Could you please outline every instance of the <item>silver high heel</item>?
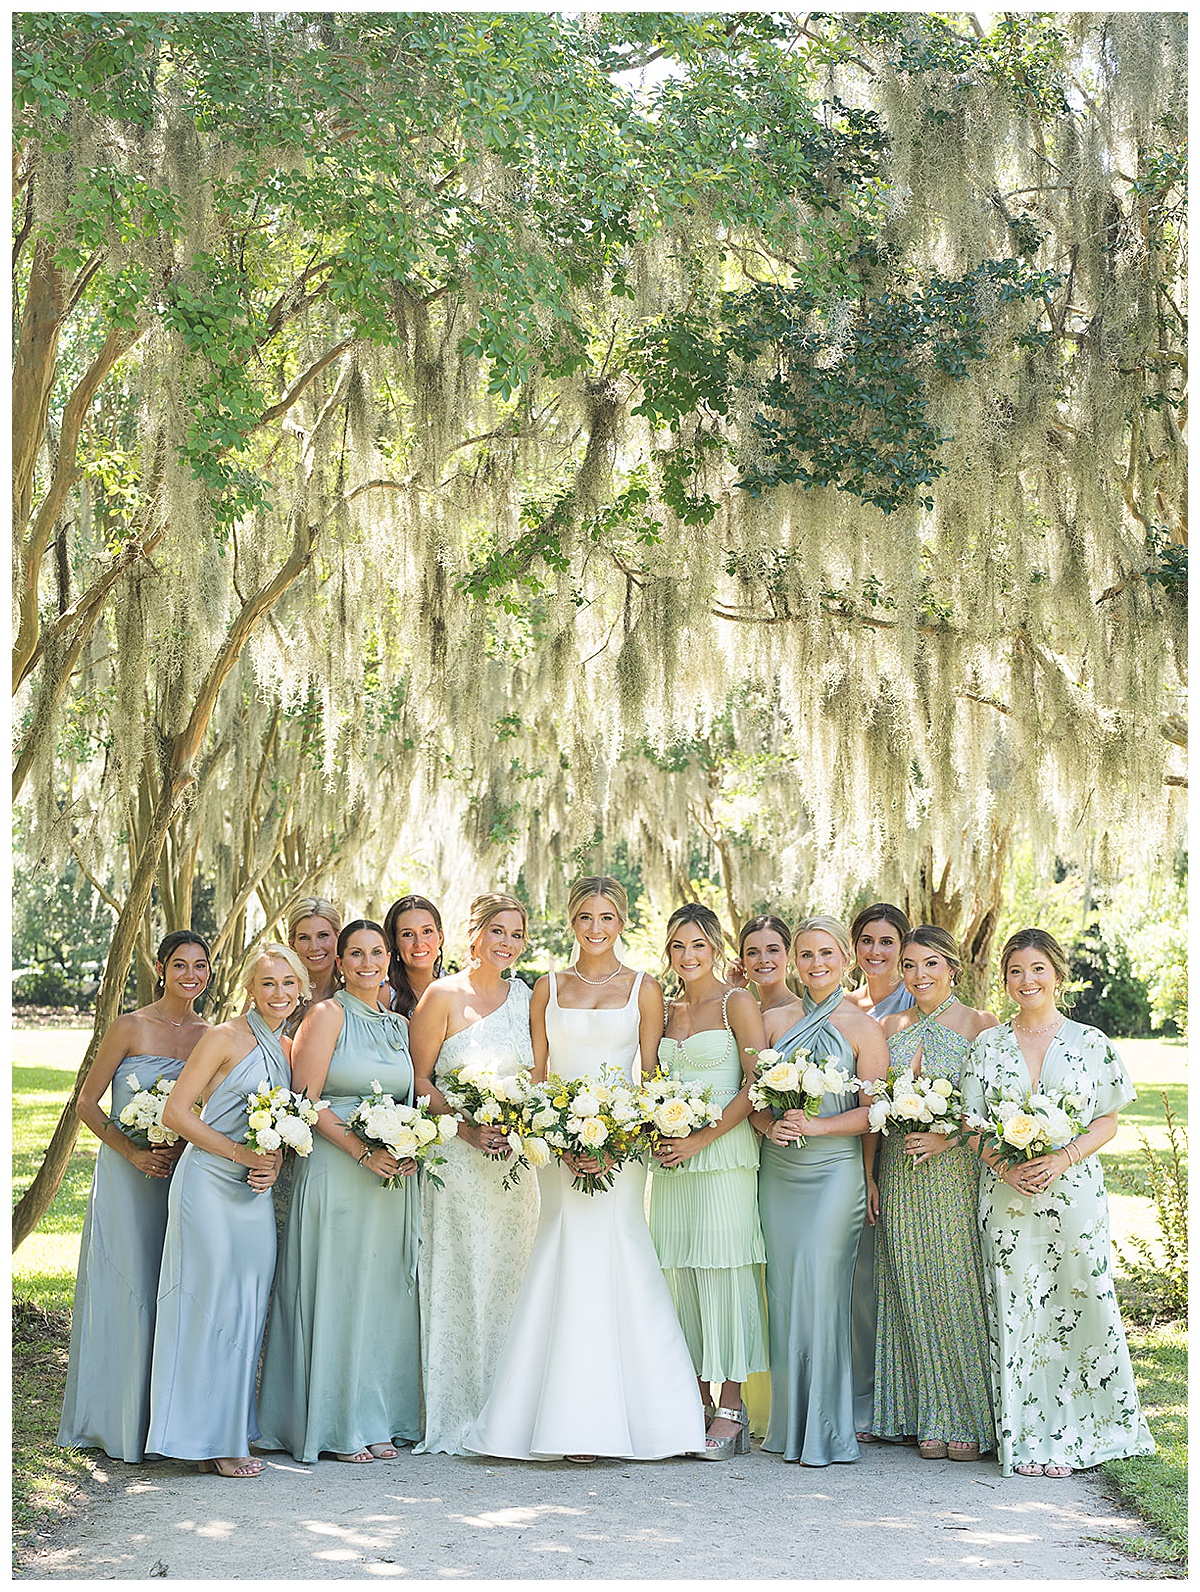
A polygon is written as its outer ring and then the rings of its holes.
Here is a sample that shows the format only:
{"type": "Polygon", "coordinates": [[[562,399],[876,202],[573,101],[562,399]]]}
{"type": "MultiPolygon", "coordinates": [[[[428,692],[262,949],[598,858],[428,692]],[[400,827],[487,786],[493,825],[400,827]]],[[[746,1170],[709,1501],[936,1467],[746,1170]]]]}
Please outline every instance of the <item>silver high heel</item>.
{"type": "Polygon", "coordinates": [[[739,1429],[734,1435],[722,1438],[707,1436],[704,1457],[709,1460],[724,1460],[749,1453],[748,1414],[744,1406],[739,1410],[717,1406],[712,1417],[737,1422],[739,1429]]]}

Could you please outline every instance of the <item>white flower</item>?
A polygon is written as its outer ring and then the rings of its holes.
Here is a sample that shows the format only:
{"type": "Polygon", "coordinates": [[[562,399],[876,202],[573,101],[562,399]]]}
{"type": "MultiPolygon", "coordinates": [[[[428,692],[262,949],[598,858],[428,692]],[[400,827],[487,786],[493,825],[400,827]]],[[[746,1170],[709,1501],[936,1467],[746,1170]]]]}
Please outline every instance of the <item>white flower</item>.
{"type": "Polygon", "coordinates": [[[259,1109],[249,1114],[248,1124],[251,1129],[258,1131],[271,1127],[272,1115],[268,1109],[259,1109]]]}
{"type": "Polygon", "coordinates": [[[398,1160],[405,1160],[415,1156],[420,1146],[416,1133],[410,1127],[400,1126],[388,1143],[388,1147],[398,1160]]]}
{"type": "Polygon", "coordinates": [[[761,1087],[781,1093],[796,1091],[800,1085],[800,1068],[792,1061],[781,1061],[771,1066],[765,1073],[761,1074],[758,1081],[761,1087]]]}
{"type": "Polygon", "coordinates": [[[670,1098],[661,1102],[654,1110],[652,1119],[656,1127],[667,1137],[684,1137],[690,1130],[694,1119],[692,1110],[684,1099],[670,1098]]]}
{"type": "Polygon", "coordinates": [[[292,1148],[301,1154],[308,1154],[312,1147],[312,1135],[310,1127],[300,1118],[288,1115],[282,1118],[278,1123],[276,1129],[282,1143],[292,1148]]]}
{"type": "Polygon", "coordinates": [[[552,1108],[544,1108],[533,1115],[531,1125],[541,1133],[554,1126],[558,1119],[558,1113],[552,1108]]]}
{"type": "Polygon", "coordinates": [[[370,1090],[372,1094],[378,1095],[383,1094],[381,1082],[378,1080],[372,1080],[370,1084],[370,1090]]]}
{"type": "Polygon", "coordinates": [[[546,1134],[547,1142],[554,1147],[561,1150],[567,1149],[568,1141],[565,1135],[558,1131],[551,1131],[546,1134]]]}
{"type": "Polygon", "coordinates": [[[875,1132],[880,1131],[886,1123],[888,1115],[888,1107],[886,1101],[874,1101],[869,1108],[868,1118],[870,1131],[875,1132]]]}
{"type": "Polygon", "coordinates": [[[412,1130],[422,1145],[430,1143],[438,1138],[438,1129],[436,1123],[422,1116],[417,1116],[412,1123],[412,1130]]]}
{"type": "Polygon", "coordinates": [[[496,1100],[489,1098],[483,1101],[475,1114],[475,1119],[478,1124],[489,1125],[499,1121],[501,1114],[500,1107],[496,1100]]]}
{"type": "Polygon", "coordinates": [[[599,1114],[601,1103],[597,1096],[592,1090],[580,1090],[572,1102],[572,1111],[576,1117],[594,1117],[599,1114]]]}
{"type": "Polygon", "coordinates": [[[608,1139],[608,1129],[602,1120],[597,1116],[590,1116],[582,1119],[576,1132],[579,1142],[587,1148],[596,1148],[602,1146],[608,1139]]]}
{"type": "Polygon", "coordinates": [[[827,1083],[826,1077],[822,1068],[814,1064],[810,1064],[803,1069],[801,1080],[801,1088],[806,1096],[823,1097],[826,1091],[827,1083]]]}
{"type": "Polygon", "coordinates": [[[271,1152],[279,1148],[282,1142],[279,1133],[273,1128],[267,1127],[257,1131],[257,1147],[259,1151],[271,1152]]]}
{"type": "Polygon", "coordinates": [[[140,1092],[142,1087],[136,1074],[132,1073],[128,1075],[128,1082],[134,1092],[140,1092]]]}
{"type": "Polygon", "coordinates": [[[932,1092],[947,1101],[953,1092],[953,1086],[949,1078],[939,1077],[933,1080],[931,1084],[932,1092]]]}
{"type": "Polygon", "coordinates": [[[459,1126],[458,1120],[455,1116],[447,1114],[437,1117],[437,1124],[440,1142],[445,1142],[457,1135],[459,1126]]]}
{"type": "Polygon", "coordinates": [[[759,1069],[772,1067],[783,1059],[780,1052],[772,1048],[765,1048],[757,1052],[757,1065],[759,1069]]]}
{"type": "Polygon", "coordinates": [[[1018,1148],[1027,1148],[1038,1135],[1039,1125],[1035,1118],[1028,1114],[1017,1110],[1003,1122],[1003,1139],[1018,1148]]]}
{"type": "Polygon", "coordinates": [[[170,1143],[175,1137],[158,1122],[153,1122],[148,1125],[147,1134],[149,1139],[152,1144],[170,1143]]]}
{"type": "Polygon", "coordinates": [[[523,1141],[523,1153],[530,1166],[535,1170],[543,1168],[549,1164],[552,1158],[550,1148],[545,1138],[533,1136],[523,1141]]]}

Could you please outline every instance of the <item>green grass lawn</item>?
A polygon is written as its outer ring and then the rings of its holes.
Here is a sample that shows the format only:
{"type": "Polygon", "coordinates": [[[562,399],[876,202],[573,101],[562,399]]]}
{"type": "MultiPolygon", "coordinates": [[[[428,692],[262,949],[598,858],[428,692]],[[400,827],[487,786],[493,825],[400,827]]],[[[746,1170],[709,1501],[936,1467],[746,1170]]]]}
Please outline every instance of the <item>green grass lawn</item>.
{"type": "MultiPolygon", "coordinates": [[[[39,1228],[13,1257],[14,1337],[13,1540],[22,1545],[39,1522],[57,1511],[88,1470],[85,1458],[54,1448],[66,1363],[67,1335],[79,1243],[97,1144],[90,1134],[82,1129],[66,1178],[39,1228]]],[[[1143,1403],[1160,1451],[1154,1457],[1113,1462],[1104,1468],[1119,1490],[1163,1539],[1140,1544],[1142,1550],[1171,1563],[1186,1556],[1187,1467],[1186,1463],[1187,1331],[1183,1323],[1130,1331],[1130,1346],[1143,1403]]],[[[1118,1044],[1139,1089],[1139,1100],[1121,1114],[1119,1132],[1105,1151],[1115,1242],[1137,1231],[1154,1245],[1158,1233],[1150,1201],[1119,1191],[1110,1170],[1120,1165],[1137,1174],[1140,1157],[1139,1128],[1161,1152],[1167,1144],[1160,1091],[1166,1090],[1180,1125],[1187,1126],[1186,1047],[1184,1041],[1126,1040],[1118,1044]]],[[[13,1031],[13,1199],[30,1183],[87,1044],[87,1029],[13,1031]]]]}

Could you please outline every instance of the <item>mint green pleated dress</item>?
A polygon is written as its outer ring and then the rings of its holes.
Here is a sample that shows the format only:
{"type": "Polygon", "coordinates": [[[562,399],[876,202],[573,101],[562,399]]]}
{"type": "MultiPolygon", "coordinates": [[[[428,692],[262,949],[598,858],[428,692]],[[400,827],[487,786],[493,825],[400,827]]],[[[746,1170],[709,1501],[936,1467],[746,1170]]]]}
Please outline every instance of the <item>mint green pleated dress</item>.
{"type": "MultiPolygon", "coordinates": [[[[353,1454],[373,1443],[416,1441],[420,1431],[420,1364],[416,1270],[420,1199],[416,1175],[390,1190],[353,1157],[315,1132],[312,1154],[298,1160],[268,1329],[259,1402],[262,1447],[288,1450],[299,1462],[314,1463],[322,1452],[353,1454]]],[[[322,1093],[332,1112],[344,1121],[377,1081],[385,1094],[411,1105],[414,1083],[405,1020],[342,991],[333,996],[345,1013],[322,1093]]]]}
{"type": "MultiPolygon", "coordinates": [[[[983,1262],[977,1218],[981,1161],[966,1145],[953,1146],[919,1166],[903,1151],[904,1131],[894,1127],[882,1144],[879,1175],[880,1213],[876,1233],[877,1322],[873,1432],[881,1437],[978,1444],[982,1453],[996,1447],[990,1384],[983,1262]]],[[[958,1088],[964,1058],[972,1043],[936,1019],[954,1000],[951,996],[941,1007],[889,1039],[890,1063],[900,1069],[911,1065],[920,1046],[920,1071],[926,1078],[946,1078],[958,1088]]]]}
{"type": "MultiPolygon", "coordinates": [[[[859,1459],[853,1400],[851,1310],[853,1279],[867,1201],[861,1136],[813,1136],[802,1146],[780,1146],[764,1138],[760,1146],[759,1205],[765,1243],[771,1395],[770,1417],[763,1449],[814,1467],[859,1459]]],[[[855,1076],[853,1049],[828,1019],[844,995],[840,989],[817,1006],[804,994],[806,1017],[775,1042],[774,1049],[786,1057],[802,1046],[821,1062],[830,1056],[855,1076]]],[[[853,1109],[860,1103],[856,1090],[825,1098],[819,1116],[831,1116],[853,1109]]]]}
{"type": "MultiPolygon", "coordinates": [[[[758,1141],[750,1122],[745,1119],[677,1167],[666,1169],[654,1163],[651,1188],[650,1229],[697,1375],[706,1382],[742,1381],[767,1367],[761,1272],[765,1251],[757,1206],[758,1141]]],[[[745,1081],[735,1039],[726,1019],[725,1028],[660,1042],[658,1060],[664,1071],[711,1086],[713,1103],[722,1108],[740,1092],[745,1081]]]]}
{"type": "MultiPolygon", "coordinates": [[[[246,1167],[189,1143],[172,1174],[157,1303],[150,1381],[150,1420],[145,1452],[189,1460],[245,1456],[259,1435],[255,1407],[255,1381],[276,1257],[276,1224],[271,1192],[251,1189],[246,1167]]],[[[290,1071],[276,1034],[253,1007],[245,1016],[258,1045],[217,1084],[202,1110],[202,1119],[235,1142],[244,1143],[248,1132],[247,1095],[261,1086],[288,1086],[290,1071]]]]}

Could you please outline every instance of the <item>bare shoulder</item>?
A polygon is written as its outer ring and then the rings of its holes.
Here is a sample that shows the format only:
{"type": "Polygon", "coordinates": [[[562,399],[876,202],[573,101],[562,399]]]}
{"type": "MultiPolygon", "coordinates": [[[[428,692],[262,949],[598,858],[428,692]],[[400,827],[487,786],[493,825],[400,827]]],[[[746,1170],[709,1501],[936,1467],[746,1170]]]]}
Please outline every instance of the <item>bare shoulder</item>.
{"type": "Polygon", "coordinates": [[[902,1012],[890,1014],[881,1020],[877,1019],[871,1019],[878,1023],[885,1038],[889,1039],[911,1025],[918,1019],[920,1014],[917,1008],[913,1007],[902,1012]]]}
{"type": "Polygon", "coordinates": [[[662,989],[658,982],[652,975],[643,974],[638,992],[639,1010],[646,1011],[651,1009],[662,1012],[664,1004],[662,989]]]}
{"type": "Polygon", "coordinates": [[[761,1017],[762,1013],[759,1009],[758,1003],[748,989],[734,989],[729,996],[729,1003],[726,1009],[732,1017],[748,1017],[752,1014],[756,1017],[761,1017]]]}
{"type": "Polygon", "coordinates": [[[829,1021],[853,1043],[870,1042],[874,1039],[882,1039],[885,1030],[877,1019],[853,1005],[843,1000],[831,1014],[829,1021]]]}
{"type": "Polygon", "coordinates": [[[973,1040],[986,1031],[1000,1026],[998,1018],[989,1011],[970,1008],[964,1008],[964,1014],[966,1021],[964,1027],[964,1037],[973,1040]]]}

